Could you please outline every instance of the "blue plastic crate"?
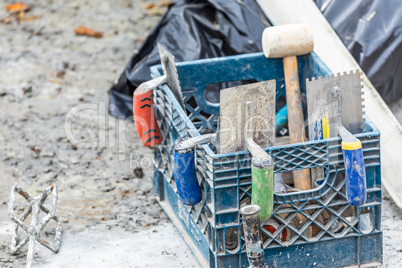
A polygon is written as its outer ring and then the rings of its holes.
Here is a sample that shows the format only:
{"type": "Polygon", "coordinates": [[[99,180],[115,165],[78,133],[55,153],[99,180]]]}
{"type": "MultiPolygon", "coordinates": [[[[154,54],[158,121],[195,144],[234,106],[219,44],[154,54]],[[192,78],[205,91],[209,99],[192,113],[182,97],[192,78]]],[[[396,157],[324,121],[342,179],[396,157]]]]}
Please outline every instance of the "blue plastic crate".
{"type": "MultiPolygon", "coordinates": [[[[240,206],[250,202],[251,192],[251,155],[246,151],[227,154],[215,154],[208,145],[198,146],[196,150],[196,164],[197,174],[203,193],[203,202],[191,207],[185,206],[179,200],[173,174],[173,147],[178,141],[210,132],[216,131],[216,124],[219,113],[219,104],[209,102],[204,95],[205,88],[212,84],[239,81],[261,81],[276,79],[277,89],[277,99],[284,99],[285,93],[282,59],[267,59],[260,53],[178,63],[177,67],[188,115],[181,108],[167,85],[158,88],[155,92],[156,115],[165,140],[155,151],[153,191],[162,207],[175,225],[203,267],[247,267],[248,263],[241,225],[240,206]],[[229,250],[229,246],[228,233],[237,234],[237,247],[229,250]]],[[[274,194],[274,212],[271,219],[275,219],[278,224],[276,231],[272,233],[262,228],[264,239],[265,261],[273,267],[342,267],[359,265],[374,266],[382,264],[381,195],[380,147],[380,132],[367,117],[364,133],[356,135],[362,142],[367,178],[367,201],[364,206],[357,208],[350,206],[346,199],[343,160],[339,137],[330,139],[266,148],[274,160],[274,172],[287,172],[299,169],[321,167],[325,169],[326,178],[320,187],[305,192],[278,194],[274,194]],[[290,235],[289,240],[285,241],[279,236],[285,228],[290,235]],[[339,224],[343,227],[336,233],[332,228],[339,224]],[[294,222],[297,216],[301,223],[294,222]]],[[[315,53],[312,54],[298,57],[298,62],[301,92],[305,93],[305,79],[332,74],[315,53]]],[[[156,77],[162,75],[161,65],[151,67],[151,73],[156,77]]]]}

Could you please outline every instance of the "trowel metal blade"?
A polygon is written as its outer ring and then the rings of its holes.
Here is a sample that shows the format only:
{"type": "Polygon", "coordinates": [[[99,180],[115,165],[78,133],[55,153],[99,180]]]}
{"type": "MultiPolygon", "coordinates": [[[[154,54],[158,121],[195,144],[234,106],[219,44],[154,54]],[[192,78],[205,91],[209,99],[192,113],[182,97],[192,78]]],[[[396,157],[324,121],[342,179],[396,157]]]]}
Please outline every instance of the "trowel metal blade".
{"type": "Polygon", "coordinates": [[[318,77],[318,79],[312,78],[311,81],[307,78],[306,84],[308,111],[309,137],[310,141],[316,139],[315,134],[317,133],[317,129],[325,116],[327,116],[329,124],[330,137],[338,137],[338,123],[340,123],[353,134],[361,133],[363,131],[364,121],[363,87],[361,77],[362,73],[358,70],[355,72],[351,71],[348,73],[326,76],[324,78],[318,77]],[[335,105],[337,101],[332,94],[332,90],[336,85],[341,89],[341,97],[342,101],[340,109],[341,111],[341,117],[339,120],[339,111],[336,111],[335,105]]]}
{"type": "Polygon", "coordinates": [[[175,62],[174,57],[164,46],[159,43],[157,43],[159,53],[161,61],[162,67],[164,73],[167,77],[167,83],[172,91],[172,92],[182,108],[185,112],[185,107],[182,94],[180,83],[178,76],[175,62]]]}
{"type": "Polygon", "coordinates": [[[247,150],[246,131],[250,131],[250,136],[257,144],[263,148],[275,145],[275,126],[276,84],[275,80],[261,82],[224,89],[220,91],[219,145],[218,153],[226,153],[247,150]],[[247,102],[253,102],[253,120],[252,124],[248,124],[247,120],[246,107],[247,102]],[[244,128],[248,125],[252,125],[252,131],[244,128]]]}

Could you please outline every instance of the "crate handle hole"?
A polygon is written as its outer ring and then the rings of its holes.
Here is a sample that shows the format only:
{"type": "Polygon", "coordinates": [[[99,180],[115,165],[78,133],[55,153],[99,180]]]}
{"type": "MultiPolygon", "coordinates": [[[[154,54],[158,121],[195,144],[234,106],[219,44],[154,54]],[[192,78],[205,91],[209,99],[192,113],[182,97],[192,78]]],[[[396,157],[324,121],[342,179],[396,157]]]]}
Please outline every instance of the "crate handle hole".
{"type": "Polygon", "coordinates": [[[225,238],[226,236],[226,250],[230,253],[235,253],[238,251],[239,243],[239,229],[236,227],[231,227],[226,230],[225,238]]]}

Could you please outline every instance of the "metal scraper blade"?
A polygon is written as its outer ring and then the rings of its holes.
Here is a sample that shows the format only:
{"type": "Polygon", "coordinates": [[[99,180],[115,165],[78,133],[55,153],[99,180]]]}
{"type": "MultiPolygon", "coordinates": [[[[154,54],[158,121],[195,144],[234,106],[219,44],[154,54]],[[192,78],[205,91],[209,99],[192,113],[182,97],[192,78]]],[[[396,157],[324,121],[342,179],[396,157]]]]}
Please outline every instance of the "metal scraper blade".
{"type": "Polygon", "coordinates": [[[268,81],[260,82],[246,85],[223,89],[220,92],[219,144],[218,153],[229,153],[239,151],[248,150],[248,145],[246,139],[246,131],[249,131],[249,137],[252,137],[255,143],[264,148],[275,145],[275,133],[276,81],[270,80],[268,81]],[[248,102],[252,103],[252,118],[248,118],[246,111],[246,105],[248,102]],[[252,126],[252,129],[244,129],[248,126],[252,126]]]}
{"type": "Polygon", "coordinates": [[[159,43],[157,43],[159,53],[161,61],[163,71],[167,78],[167,82],[175,97],[185,112],[185,107],[182,94],[180,83],[178,76],[175,62],[175,58],[164,46],[159,43]]]}
{"type": "Polygon", "coordinates": [[[338,137],[338,122],[340,123],[353,134],[362,133],[363,131],[364,121],[363,86],[361,78],[362,74],[358,69],[356,72],[351,71],[348,73],[326,76],[324,78],[318,77],[318,79],[312,78],[311,80],[307,79],[306,84],[308,111],[309,139],[313,140],[317,139],[317,129],[323,126],[322,122],[324,118],[328,119],[329,127],[330,137],[338,137]],[[337,101],[332,92],[335,85],[341,89],[341,103],[339,108],[341,112],[339,116],[336,106],[337,101]]]}

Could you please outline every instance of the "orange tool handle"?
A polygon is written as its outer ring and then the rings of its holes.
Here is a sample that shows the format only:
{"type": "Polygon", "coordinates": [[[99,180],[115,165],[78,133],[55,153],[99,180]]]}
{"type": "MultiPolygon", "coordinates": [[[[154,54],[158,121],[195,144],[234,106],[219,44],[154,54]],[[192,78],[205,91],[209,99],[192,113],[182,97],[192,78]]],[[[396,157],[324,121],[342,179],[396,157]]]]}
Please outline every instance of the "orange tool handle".
{"type": "Polygon", "coordinates": [[[153,88],[146,88],[146,89],[138,87],[134,92],[133,101],[133,110],[134,118],[136,129],[141,141],[146,147],[150,147],[158,145],[162,142],[163,138],[156,119],[154,105],[153,88]]]}
{"type": "MultiPolygon", "coordinates": [[[[298,72],[297,64],[297,60],[296,56],[288,56],[283,58],[284,70],[285,81],[286,89],[286,99],[288,110],[288,124],[290,140],[291,143],[298,143],[303,142],[306,140],[302,107],[301,102],[300,90],[298,72]]],[[[293,171],[294,182],[294,186],[296,189],[305,190],[311,189],[310,173],[310,169],[299,170],[293,171]]]]}

